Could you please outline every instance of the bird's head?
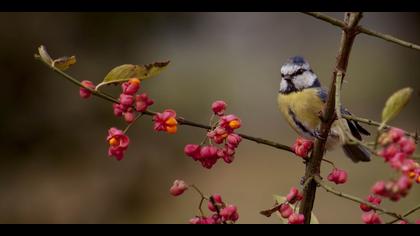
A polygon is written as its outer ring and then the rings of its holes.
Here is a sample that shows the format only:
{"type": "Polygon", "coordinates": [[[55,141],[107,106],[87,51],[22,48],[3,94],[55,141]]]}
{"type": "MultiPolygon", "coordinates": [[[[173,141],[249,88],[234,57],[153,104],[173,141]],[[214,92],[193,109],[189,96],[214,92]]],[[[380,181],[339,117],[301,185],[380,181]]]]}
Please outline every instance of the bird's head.
{"type": "Polygon", "coordinates": [[[301,91],[304,89],[309,88],[320,87],[320,83],[316,75],[311,68],[308,62],[302,57],[298,56],[290,57],[287,62],[281,66],[281,72],[280,93],[287,94],[293,92],[301,91]]]}

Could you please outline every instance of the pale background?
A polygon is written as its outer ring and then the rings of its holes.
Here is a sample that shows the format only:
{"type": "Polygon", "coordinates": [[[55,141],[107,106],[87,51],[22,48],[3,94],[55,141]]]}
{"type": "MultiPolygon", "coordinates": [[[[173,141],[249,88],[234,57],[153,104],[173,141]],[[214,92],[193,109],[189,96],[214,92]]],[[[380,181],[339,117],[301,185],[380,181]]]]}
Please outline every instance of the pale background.
{"type": "MultiPolygon", "coordinates": [[[[81,80],[87,79],[98,83],[112,67],[126,63],[141,64],[170,59],[171,65],[158,77],[143,83],[143,91],[147,91],[155,100],[154,111],[173,107],[181,116],[207,124],[212,100],[223,99],[229,104],[228,111],[241,117],[243,121],[241,132],[292,145],[296,136],[277,111],[276,99],[279,83],[279,67],[289,56],[302,55],[309,60],[324,86],[328,86],[339,44],[340,34],[339,29],[301,13],[0,13],[0,67],[2,91],[0,125],[2,139],[0,143],[0,223],[185,223],[197,213],[198,196],[192,190],[177,198],[171,197],[167,192],[173,181],[178,178],[197,185],[206,193],[220,193],[227,202],[237,204],[240,216],[239,223],[280,223],[276,217],[266,218],[257,212],[273,205],[272,194],[286,194],[291,186],[297,186],[305,168],[299,159],[289,153],[247,141],[241,143],[234,162],[230,165],[219,162],[209,171],[183,155],[183,146],[188,143],[200,143],[205,131],[183,126],[175,136],[153,132],[150,117],[143,119],[130,130],[131,144],[124,160],[120,162],[107,157],[106,133],[109,127],[115,126],[123,128],[123,122],[113,116],[111,104],[97,98],[82,101],[78,95],[78,89],[32,58],[39,44],[45,44],[54,57],[76,54],[79,63],[68,72],[81,80]]],[[[408,106],[393,124],[412,131],[419,129],[420,52],[360,34],[356,41],[351,55],[347,78],[349,82],[344,86],[343,103],[356,114],[378,120],[385,100],[393,91],[411,85],[416,93],[408,106]]],[[[344,157],[340,149],[326,155],[349,173],[349,182],[337,189],[362,197],[367,195],[371,185],[376,181],[394,176],[390,168],[377,158],[369,163],[356,165],[344,157]]],[[[420,43],[420,13],[365,13],[362,24],[372,29],[395,35],[407,40],[420,43]]],[[[314,212],[322,223],[361,223],[358,205],[319,190],[314,212]]],[[[410,196],[396,204],[384,203],[385,208],[402,212],[419,201],[420,186],[415,185],[410,196]]],[[[331,167],[325,165],[322,172],[326,175],[331,167]]],[[[341,19],[343,13],[328,13],[341,19]]],[[[412,218],[420,218],[420,212],[412,218]]]]}

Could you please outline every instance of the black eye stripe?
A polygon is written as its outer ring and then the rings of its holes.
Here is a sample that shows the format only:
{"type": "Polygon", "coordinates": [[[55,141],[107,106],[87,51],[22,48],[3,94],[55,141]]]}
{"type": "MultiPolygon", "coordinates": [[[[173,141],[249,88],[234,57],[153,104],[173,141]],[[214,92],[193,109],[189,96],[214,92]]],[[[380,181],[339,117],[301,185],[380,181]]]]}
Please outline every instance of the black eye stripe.
{"type": "MultiPolygon", "coordinates": [[[[307,70],[302,68],[293,73],[287,76],[292,77],[297,76],[302,74],[307,71],[309,70],[307,70]]],[[[281,76],[283,77],[286,75],[282,73],[281,72],[281,76]]],[[[311,69],[310,71],[312,71],[311,69]]]]}
{"type": "Polygon", "coordinates": [[[298,70],[289,76],[295,77],[294,76],[300,75],[307,71],[306,69],[300,69],[298,70]]]}

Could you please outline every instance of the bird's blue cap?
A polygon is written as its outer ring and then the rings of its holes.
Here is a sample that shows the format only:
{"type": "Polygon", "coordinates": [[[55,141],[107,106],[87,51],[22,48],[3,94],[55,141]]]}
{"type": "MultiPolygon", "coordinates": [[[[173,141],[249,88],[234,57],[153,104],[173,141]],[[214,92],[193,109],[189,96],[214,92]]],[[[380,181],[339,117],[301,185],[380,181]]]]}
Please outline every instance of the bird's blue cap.
{"type": "Polygon", "coordinates": [[[299,56],[296,56],[289,58],[289,62],[293,64],[295,64],[302,65],[306,63],[305,59],[303,57],[299,56]]]}

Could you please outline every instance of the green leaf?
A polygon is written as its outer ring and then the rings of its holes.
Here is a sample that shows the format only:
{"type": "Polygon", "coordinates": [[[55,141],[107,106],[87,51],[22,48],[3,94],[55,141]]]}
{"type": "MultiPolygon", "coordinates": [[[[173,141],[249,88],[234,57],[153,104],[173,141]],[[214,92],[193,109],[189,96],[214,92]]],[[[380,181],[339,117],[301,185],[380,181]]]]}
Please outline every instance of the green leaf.
{"type": "MultiPolygon", "coordinates": [[[[278,195],[273,195],[274,198],[277,204],[286,202],[287,201],[286,197],[278,195]]],[[[311,214],[311,219],[310,224],[319,224],[319,222],[317,218],[313,212],[311,214]]],[[[288,220],[283,218],[277,210],[276,214],[281,220],[283,224],[288,224],[288,220]]],[[[296,209],[296,212],[299,212],[299,207],[291,204],[291,207],[294,209],[296,209]]]]}
{"type": "Polygon", "coordinates": [[[52,59],[48,53],[45,47],[46,46],[41,45],[40,47],[39,45],[38,51],[39,55],[36,54],[36,56],[38,56],[45,62],[51,65],[52,63],[52,59]]]}
{"type": "Polygon", "coordinates": [[[124,64],[114,68],[106,75],[102,83],[98,84],[97,89],[104,85],[117,83],[121,83],[127,81],[132,78],[137,78],[143,80],[156,76],[168,65],[170,61],[163,62],[156,62],[151,64],[143,65],[124,64]]]}
{"type": "Polygon", "coordinates": [[[54,67],[58,68],[58,69],[63,71],[67,69],[72,65],[76,63],[76,57],[74,56],[70,56],[72,57],[63,57],[53,60],[52,65],[54,67]]]}
{"type": "Polygon", "coordinates": [[[386,102],[382,112],[382,123],[379,129],[382,129],[385,125],[385,124],[389,122],[397,116],[407,104],[408,103],[410,98],[413,91],[413,89],[409,87],[407,87],[396,92],[390,96],[386,102]]]}

